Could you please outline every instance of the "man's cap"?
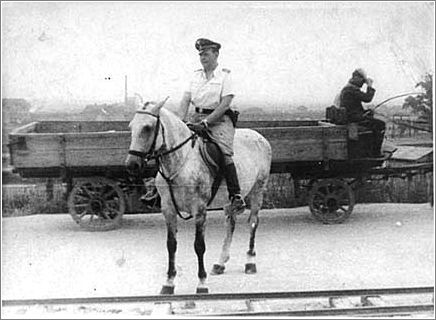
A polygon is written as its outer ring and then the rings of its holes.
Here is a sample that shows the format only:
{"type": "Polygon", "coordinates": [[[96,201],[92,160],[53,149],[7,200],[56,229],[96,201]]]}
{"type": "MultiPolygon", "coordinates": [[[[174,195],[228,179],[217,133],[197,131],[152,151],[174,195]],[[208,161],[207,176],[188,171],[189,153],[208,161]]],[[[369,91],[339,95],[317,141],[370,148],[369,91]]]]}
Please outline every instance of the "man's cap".
{"type": "Polygon", "coordinates": [[[366,80],[367,79],[367,75],[365,71],[361,68],[359,68],[355,70],[354,71],[352,75],[354,75],[352,76],[359,75],[364,79],[366,80]]]}
{"type": "Polygon", "coordinates": [[[212,48],[218,50],[221,48],[221,44],[212,41],[208,39],[203,38],[199,38],[195,43],[195,48],[201,53],[206,50],[212,48]]]}

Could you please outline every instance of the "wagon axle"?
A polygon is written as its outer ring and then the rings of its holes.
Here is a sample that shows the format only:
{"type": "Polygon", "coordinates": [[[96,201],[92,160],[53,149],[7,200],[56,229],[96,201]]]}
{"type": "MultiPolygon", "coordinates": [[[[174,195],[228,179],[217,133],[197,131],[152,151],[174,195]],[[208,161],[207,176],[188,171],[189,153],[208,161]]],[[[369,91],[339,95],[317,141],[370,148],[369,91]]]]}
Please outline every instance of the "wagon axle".
{"type": "Polygon", "coordinates": [[[330,198],[328,198],[326,202],[326,206],[328,210],[329,214],[330,213],[334,212],[340,208],[340,206],[338,204],[338,200],[336,198],[332,197],[330,198]]]}

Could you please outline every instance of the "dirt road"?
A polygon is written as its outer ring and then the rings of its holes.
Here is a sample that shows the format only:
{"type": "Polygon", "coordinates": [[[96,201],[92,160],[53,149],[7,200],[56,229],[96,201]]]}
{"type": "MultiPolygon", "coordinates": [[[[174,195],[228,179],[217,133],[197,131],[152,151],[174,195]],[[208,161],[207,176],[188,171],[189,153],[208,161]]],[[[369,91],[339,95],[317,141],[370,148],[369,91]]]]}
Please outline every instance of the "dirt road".
{"type": "MultiPolygon", "coordinates": [[[[215,293],[312,290],[424,286],[434,286],[434,213],[429,204],[372,204],[356,206],[352,215],[343,225],[323,225],[313,219],[306,207],[300,208],[262,211],[257,237],[257,275],[244,275],[245,253],[248,248],[247,211],[238,218],[230,259],[224,275],[208,277],[209,291],[215,293]]],[[[92,233],[81,230],[67,214],[57,215],[40,215],[2,219],[2,299],[10,299],[145,295],[158,293],[164,280],[167,266],[166,235],[163,218],[160,214],[146,215],[126,215],[121,229],[102,233],[92,233]]],[[[196,257],[193,249],[194,225],[192,221],[186,222],[179,220],[176,290],[177,294],[194,293],[197,283],[196,257]]],[[[205,259],[208,271],[217,260],[224,235],[224,218],[221,211],[213,211],[208,214],[206,233],[207,249],[205,259]]]]}

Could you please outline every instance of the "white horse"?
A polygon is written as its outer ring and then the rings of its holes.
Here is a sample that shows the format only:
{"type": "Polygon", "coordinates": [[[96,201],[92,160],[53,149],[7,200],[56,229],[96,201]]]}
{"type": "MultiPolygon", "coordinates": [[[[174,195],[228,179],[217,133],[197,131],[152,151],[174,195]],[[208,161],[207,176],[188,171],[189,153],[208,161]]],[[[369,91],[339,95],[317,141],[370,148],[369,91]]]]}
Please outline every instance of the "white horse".
{"type": "MultiPolygon", "coordinates": [[[[211,197],[211,188],[214,178],[201,156],[199,149],[199,143],[194,135],[183,121],[172,112],[162,107],[166,101],[158,103],[147,103],[137,111],[129,126],[131,130],[131,145],[126,161],[127,170],[132,174],[139,174],[146,161],[151,158],[156,158],[159,168],[159,172],[156,178],[156,186],[161,197],[161,209],[166,221],[167,231],[167,246],[169,257],[169,262],[166,283],[162,286],[161,294],[174,294],[174,282],[176,274],[175,264],[177,223],[178,215],[184,218],[181,212],[187,213],[194,217],[196,229],[194,246],[198,261],[198,274],[199,282],[196,293],[207,293],[206,276],[203,259],[205,251],[205,243],[204,239],[207,204],[211,197]]],[[[245,273],[256,273],[255,256],[255,233],[259,222],[258,213],[261,208],[263,198],[263,194],[268,182],[272,156],[270,144],[266,139],[254,130],[246,129],[236,129],[234,141],[234,160],[240,183],[242,195],[248,199],[251,211],[248,221],[250,225],[250,236],[245,273]]],[[[230,257],[229,252],[236,221],[236,217],[227,210],[226,227],[226,235],[218,263],[213,266],[212,274],[220,274],[224,272],[224,266],[230,257]]],[[[229,202],[225,182],[223,181],[213,202],[214,207],[225,207],[229,202]]]]}

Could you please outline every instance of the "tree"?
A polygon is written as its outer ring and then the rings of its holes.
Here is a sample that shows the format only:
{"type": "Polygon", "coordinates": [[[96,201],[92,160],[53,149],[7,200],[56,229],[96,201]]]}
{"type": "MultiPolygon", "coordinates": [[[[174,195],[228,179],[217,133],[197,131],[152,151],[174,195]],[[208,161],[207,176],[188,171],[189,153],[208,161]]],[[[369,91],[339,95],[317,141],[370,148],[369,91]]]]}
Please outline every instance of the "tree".
{"type": "Polygon", "coordinates": [[[432,114],[433,112],[432,82],[432,74],[426,74],[423,81],[417,83],[416,87],[420,87],[424,89],[424,92],[414,97],[410,96],[406,98],[403,104],[403,109],[411,109],[411,113],[418,115],[420,119],[426,120],[432,128],[433,118],[432,114]]]}

